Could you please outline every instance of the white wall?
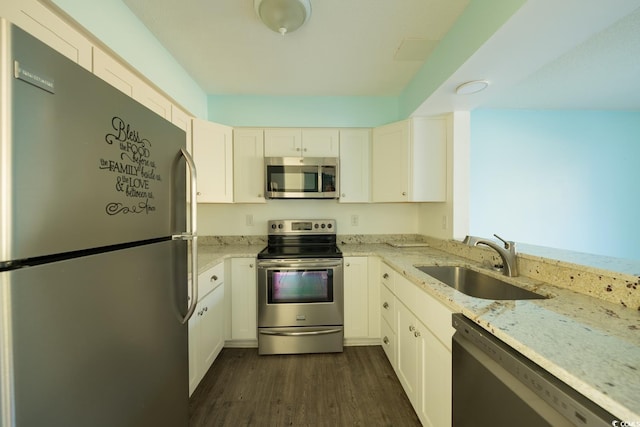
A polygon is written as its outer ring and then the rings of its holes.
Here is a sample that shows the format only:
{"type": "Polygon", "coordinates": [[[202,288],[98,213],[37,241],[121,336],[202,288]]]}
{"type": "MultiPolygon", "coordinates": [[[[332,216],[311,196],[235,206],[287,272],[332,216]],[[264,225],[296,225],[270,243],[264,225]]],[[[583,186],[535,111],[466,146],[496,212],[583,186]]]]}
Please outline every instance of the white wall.
{"type": "Polygon", "coordinates": [[[418,233],[443,239],[449,239],[454,238],[461,239],[468,234],[469,226],[469,163],[470,141],[470,112],[454,112],[447,117],[447,183],[446,202],[440,203],[426,203],[420,204],[418,213],[419,223],[418,233]]]}
{"type": "Polygon", "coordinates": [[[271,200],[264,204],[198,204],[199,234],[203,236],[213,235],[220,236],[259,235],[267,235],[267,221],[271,219],[308,219],[329,218],[336,219],[338,225],[337,234],[418,234],[418,204],[402,203],[374,204],[341,204],[334,200],[271,200]],[[352,215],[358,215],[358,226],[351,225],[352,215]],[[247,225],[247,214],[252,217],[253,226],[247,225]]]}

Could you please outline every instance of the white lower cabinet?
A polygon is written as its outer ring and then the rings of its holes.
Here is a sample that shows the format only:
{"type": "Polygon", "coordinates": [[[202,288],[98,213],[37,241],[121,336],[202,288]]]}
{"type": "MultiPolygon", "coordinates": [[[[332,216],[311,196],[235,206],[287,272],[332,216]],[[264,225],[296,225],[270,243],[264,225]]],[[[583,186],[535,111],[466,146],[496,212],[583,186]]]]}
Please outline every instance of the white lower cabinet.
{"type": "Polygon", "coordinates": [[[345,345],[374,345],[379,343],[380,335],[380,319],[379,300],[380,296],[379,283],[376,279],[378,275],[379,263],[379,257],[344,257],[344,331],[345,345]]]}
{"type": "Polygon", "coordinates": [[[381,289],[382,319],[382,345],[406,393],[423,425],[437,427],[451,425],[451,339],[455,330],[451,326],[451,311],[439,302],[398,273],[390,272],[390,268],[382,262],[381,270],[387,277],[383,277],[383,283],[393,282],[393,292],[384,284],[381,289]]]}
{"type": "Polygon", "coordinates": [[[418,379],[422,379],[418,392],[419,396],[417,400],[416,411],[424,425],[439,426],[451,426],[452,376],[452,355],[451,350],[444,346],[427,328],[421,336],[421,353],[418,379]]]}
{"type": "Polygon", "coordinates": [[[344,339],[361,338],[367,338],[369,334],[369,311],[368,266],[367,257],[344,257],[344,264],[344,339]]]}
{"type": "Polygon", "coordinates": [[[224,345],[224,294],[225,290],[224,281],[224,264],[221,263],[203,273],[198,276],[199,286],[198,302],[194,313],[188,324],[189,332],[189,394],[193,392],[208,370],[224,345]]]}
{"type": "Polygon", "coordinates": [[[405,305],[400,303],[397,307],[398,328],[397,341],[397,375],[421,421],[426,426],[444,426],[451,425],[451,352],[431,333],[430,329],[421,322],[407,309],[405,305]]]}
{"type": "Polygon", "coordinates": [[[421,334],[425,328],[402,303],[396,305],[397,321],[397,348],[396,371],[399,379],[415,408],[420,378],[418,377],[419,371],[419,360],[422,357],[421,334]]]}
{"type": "Polygon", "coordinates": [[[230,290],[231,301],[230,318],[231,324],[231,340],[235,341],[235,345],[241,345],[253,346],[257,341],[257,287],[256,258],[231,258],[231,265],[230,290]]]}

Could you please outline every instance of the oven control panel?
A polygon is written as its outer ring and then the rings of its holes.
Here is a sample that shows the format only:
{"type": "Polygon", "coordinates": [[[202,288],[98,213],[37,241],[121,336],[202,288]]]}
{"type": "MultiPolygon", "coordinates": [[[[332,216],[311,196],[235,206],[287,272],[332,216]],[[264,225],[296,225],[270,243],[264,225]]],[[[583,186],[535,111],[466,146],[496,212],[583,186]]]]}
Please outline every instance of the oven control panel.
{"type": "Polygon", "coordinates": [[[272,235],[287,234],[292,234],[296,235],[303,234],[336,234],[336,221],[332,219],[313,219],[309,220],[272,220],[268,221],[268,234],[272,235]]]}

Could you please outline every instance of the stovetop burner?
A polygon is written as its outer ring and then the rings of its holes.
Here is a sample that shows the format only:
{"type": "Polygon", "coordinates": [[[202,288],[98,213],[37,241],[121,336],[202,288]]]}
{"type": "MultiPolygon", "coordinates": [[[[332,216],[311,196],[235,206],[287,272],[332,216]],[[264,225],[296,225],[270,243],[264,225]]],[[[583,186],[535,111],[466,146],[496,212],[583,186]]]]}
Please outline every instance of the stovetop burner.
{"type": "Polygon", "coordinates": [[[258,254],[258,259],[294,259],[317,258],[343,258],[342,253],[337,246],[336,231],[336,220],[272,220],[268,222],[269,231],[268,236],[268,246],[258,254]]]}

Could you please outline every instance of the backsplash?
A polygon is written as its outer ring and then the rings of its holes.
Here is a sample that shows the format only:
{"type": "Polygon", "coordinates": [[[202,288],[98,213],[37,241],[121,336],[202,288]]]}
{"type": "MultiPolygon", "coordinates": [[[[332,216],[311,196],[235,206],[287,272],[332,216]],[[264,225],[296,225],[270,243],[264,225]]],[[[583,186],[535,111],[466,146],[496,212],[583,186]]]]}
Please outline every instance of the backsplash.
{"type": "Polygon", "coordinates": [[[355,234],[353,235],[338,235],[337,238],[338,243],[343,244],[382,244],[392,242],[420,242],[424,241],[422,236],[414,234],[361,234],[359,235],[355,234]]]}
{"type": "Polygon", "coordinates": [[[267,242],[267,236],[249,235],[245,236],[200,236],[199,239],[200,244],[205,245],[260,245],[262,244],[266,246],[267,242]]]}

